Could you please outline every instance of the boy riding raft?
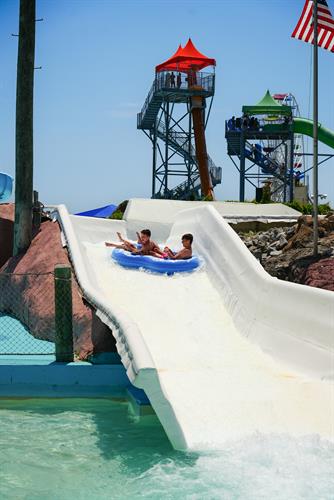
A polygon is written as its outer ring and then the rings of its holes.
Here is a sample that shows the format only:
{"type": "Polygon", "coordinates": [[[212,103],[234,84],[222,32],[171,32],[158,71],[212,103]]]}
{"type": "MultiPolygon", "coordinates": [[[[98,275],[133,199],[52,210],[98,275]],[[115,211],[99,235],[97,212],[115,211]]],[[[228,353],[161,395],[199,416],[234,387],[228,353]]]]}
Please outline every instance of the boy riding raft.
{"type": "Polygon", "coordinates": [[[151,231],[148,229],[142,229],[139,235],[137,231],[137,241],[138,247],[133,243],[123,238],[121,233],[117,232],[117,235],[121,243],[115,243],[105,242],[105,246],[124,250],[134,255],[147,255],[166,260],[181,260],[190,259],[192,256],[192,249],[193,235],[189,233],[183,235],[181,239],[183,248],[178,252],[173,252],[169,247],[165,246],[163,252],[160,248],[151,238],[151,231]]]}

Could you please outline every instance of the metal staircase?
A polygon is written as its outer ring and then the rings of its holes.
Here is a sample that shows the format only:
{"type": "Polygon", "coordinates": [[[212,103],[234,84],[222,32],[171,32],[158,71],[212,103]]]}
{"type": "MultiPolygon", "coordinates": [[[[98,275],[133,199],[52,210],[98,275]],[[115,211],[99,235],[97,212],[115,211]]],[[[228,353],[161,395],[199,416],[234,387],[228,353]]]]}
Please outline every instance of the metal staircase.
{"type": "MultiPolygon", "coordinates": [[[[258,150],[253,149],[253,145],[247,141],[245,141],[245,157],[254,164],[260,167],[262,172],[265,174],[271,175],[284,183],[284,182],[289,186],[290,180],[288,176],[285,179],[284,173],[281,172],[280,165],[268,155],[264,154],[258,150]]],[[[236,156],[240,159],[241,155],[240,142],[240,132],[234,132],[226,134],[228,155],[232,156],[236,156]]]]}
{"type": "MultiPolygon", "coordinates": [[[[284,175],[280,171],[280,166],[273,160],[268,156],[258,151],[251,150],[246,147],[245,152],[245,156],[251,161],[260,167],[263,173],[271,175],[284,182],[284,175]]],[[[287,178],[287,184],[290,182],[287,178]]]]}
{"type": "MultiPolygon", "coordinates": [[[[154,151],[153,160],[154,164],[165,156],[163,169],[155,165],[153,175],[159,187],[156,191],[153,183],[152,196],[176,199],[200,198],[202,185],[199,173],[199,166],[195,148],[192,144],[194,136],[194,130],[185,128],[178,125],[174,126],[175,120],[166,120],[166,116],[172,116],[175,103],[184,103],[188,106],[194,96],[211,97],[214,93],[214,75],[197,74],[199,85],[191,89],[187,81],[183,79],[180,87],[166,87],[166,75],[160,73],[156,77],[147,96],[141,111],[137,116],[137,129],[141,129],[152,141],[154,151]],[[170,187],[166,179],[172,175],[187,178],[176,186],[170,187]],[[157,140],[162,141],[164,147],[157,146],[157,140]],[[185,171],[178,165],[185,164],[185,171]]],[[[221,183],[222,169],[214,164],[211,158],[207,154],[208,168],[213,187],[221,183]]],[[[189,107],[186,115],[190,114],[189,107]]]]}
{"type": "Polygon", "coordinates": [[[294,135],[290,121],[283,116],[276,117],[274,122],[259,114],[252,122],[246,114],[234,120],[225,120],[225,136],[227,143],[227,152],[229,156],[239,173],[239,201],[245,201],[245,181],[256,189],[263,183],[270,182],[271,199],[277,201],[292,201],[294,184],[293,173],[293,167],[294,135]]]}
{"type": "MultiPolygon", "coordinates": [[[[185,133],[172,130],[166,131],[166,128],[162,122],[158,120],[158,115],[163,103],[163,95],[159,87],[159,83],[156,79],[152,85],[141,111],[137,116],[137,129],[145,130],[151,133],[155,130],[156,136],[164,142],[168,141],[168,146],[182,157],[197,170],[198,166],[195,149],[193,145],[189,143],[189,136],[185,133]]],[[[186,199],[190,194],[199,198],[201,186],[200,177],[195,175],[192,178],[182,182],[172,189],[169,189],[165,195],[171,198],[186,199]]],[[[222,168],[216,166],[208,154],[208,165],[213,187],[221,183],[222,177],[222,168]]]]}
{"type": "MultiPolygon", "coordinates": [[[[165,126],[161,122],[157,129],[157,134],[161,140],[165,140],[168,136],[168,141],[170,146],[187,160],[195,164],[197,163],[196,154],[195,149],[191,143],[189,146],[187,135],[181,132],[169,131],[167,136],[165,126]]],[[[214,188],[216,185],[221,183],[222,175],[222,171],[221,167],[217,167],[214,163],[210,156],[208,154],[208,160],[209,170],[214,188]]]]}
{"type": "Polygon", "coordinates": [[[156,79],[152,85],[141,111],[137,116],[137,129],[148,130],[152,130],[154,127],[158,113],[162,104],[163,98],[156,90],[156,79]]]}
{"type": "Polygon", "coordinates": [[[225,136],[227,140],[227,153],[229,156],[240,155],[240,133],[241,132],[229,131],[228,135],[226,134],[225,136]]]}

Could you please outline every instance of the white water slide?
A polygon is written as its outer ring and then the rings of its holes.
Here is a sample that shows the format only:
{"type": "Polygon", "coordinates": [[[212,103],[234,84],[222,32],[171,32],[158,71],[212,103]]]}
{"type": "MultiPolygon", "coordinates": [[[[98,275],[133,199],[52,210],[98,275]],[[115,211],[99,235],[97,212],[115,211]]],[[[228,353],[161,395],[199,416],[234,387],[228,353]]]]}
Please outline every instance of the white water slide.
{"type": "Polygon", "coordinates": [[[155,211],[148,201],[144,212],[127,210],[127,220],[115,221],[69,215],[64,206],[58,207],[60,220],[77,277],[86,298],[96,309],[102,321],[109,325],[117,341],[117,348],[132,384],[145,390],[174,448],[196,450],[223,448],[227,441],[240,438],[255,432],[299,435],[316,434],[333,439],[334,398],[333,386],[334,372],[334,293],[278,280],[270,277],[215,208],[207,203],[173,214],[175,222],[170,224],[155,211]],[[153,226],[153,240],[163,243],[169,232],[167,243],[173,248],[179,248],[181,234],[191,232],[194,236],[194,252],[203,258],[205,267],[192,273],[169,276],[125,269],[112,262],[109,249],[104,246],[104,241],[115,241],[117,231],[130,238],[134,238],[134,230],[153,226]]]}

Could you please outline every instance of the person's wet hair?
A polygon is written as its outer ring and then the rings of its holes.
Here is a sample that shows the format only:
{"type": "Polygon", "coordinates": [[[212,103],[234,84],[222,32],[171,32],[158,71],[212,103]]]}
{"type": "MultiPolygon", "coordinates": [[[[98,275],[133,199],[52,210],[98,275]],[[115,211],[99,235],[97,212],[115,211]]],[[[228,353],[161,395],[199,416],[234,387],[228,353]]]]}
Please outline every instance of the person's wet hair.
{"type": "Polygon", "coordinates": [[[143,229],[142,231],[141,229],[141,234],[145,235],[149,237],[151,237],[151,231],[148,229],[143,229]]]}
{"type": "Polygon", "coordinates": [[[181,239],[184,240],[184,239],[188,241],[190,241],[191,245],[193,241],[193,235],[189,233],[187,233],[183,235],[181,239]]]}

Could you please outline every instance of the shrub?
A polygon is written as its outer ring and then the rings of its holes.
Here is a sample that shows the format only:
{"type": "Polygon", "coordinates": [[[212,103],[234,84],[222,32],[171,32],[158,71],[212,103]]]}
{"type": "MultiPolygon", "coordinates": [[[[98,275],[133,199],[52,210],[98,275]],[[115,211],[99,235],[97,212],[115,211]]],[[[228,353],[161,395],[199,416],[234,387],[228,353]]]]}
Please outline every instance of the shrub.
{"type": "Polygon", "coordinates": [[[125,200],[121,202],[113,213],[107,218],[111,219],[122,220],[122,219],[128,203],[128,200],[125,200]]]}
{"type": "Polygon", "coordinates": [[[110,218],[108,219],[118,220],[122,220],[123,216],[123,212],[122,212],[119,210],[115,210],[111,216],[107,218],[110,218]]]}
{"type": "MultiPolygon", "coordinates": [[[[297,201],[296,201],[284,203],[286,205],[300,212],[305,215],[312,215],[313,213],[313,206],[311,203],[303,204],[297,201]]],[[[325,215],[329,213],[333,210],[328,203],[324,204],[319,204],[318,207],[318,211],[319,215],[325,215]]]]}

